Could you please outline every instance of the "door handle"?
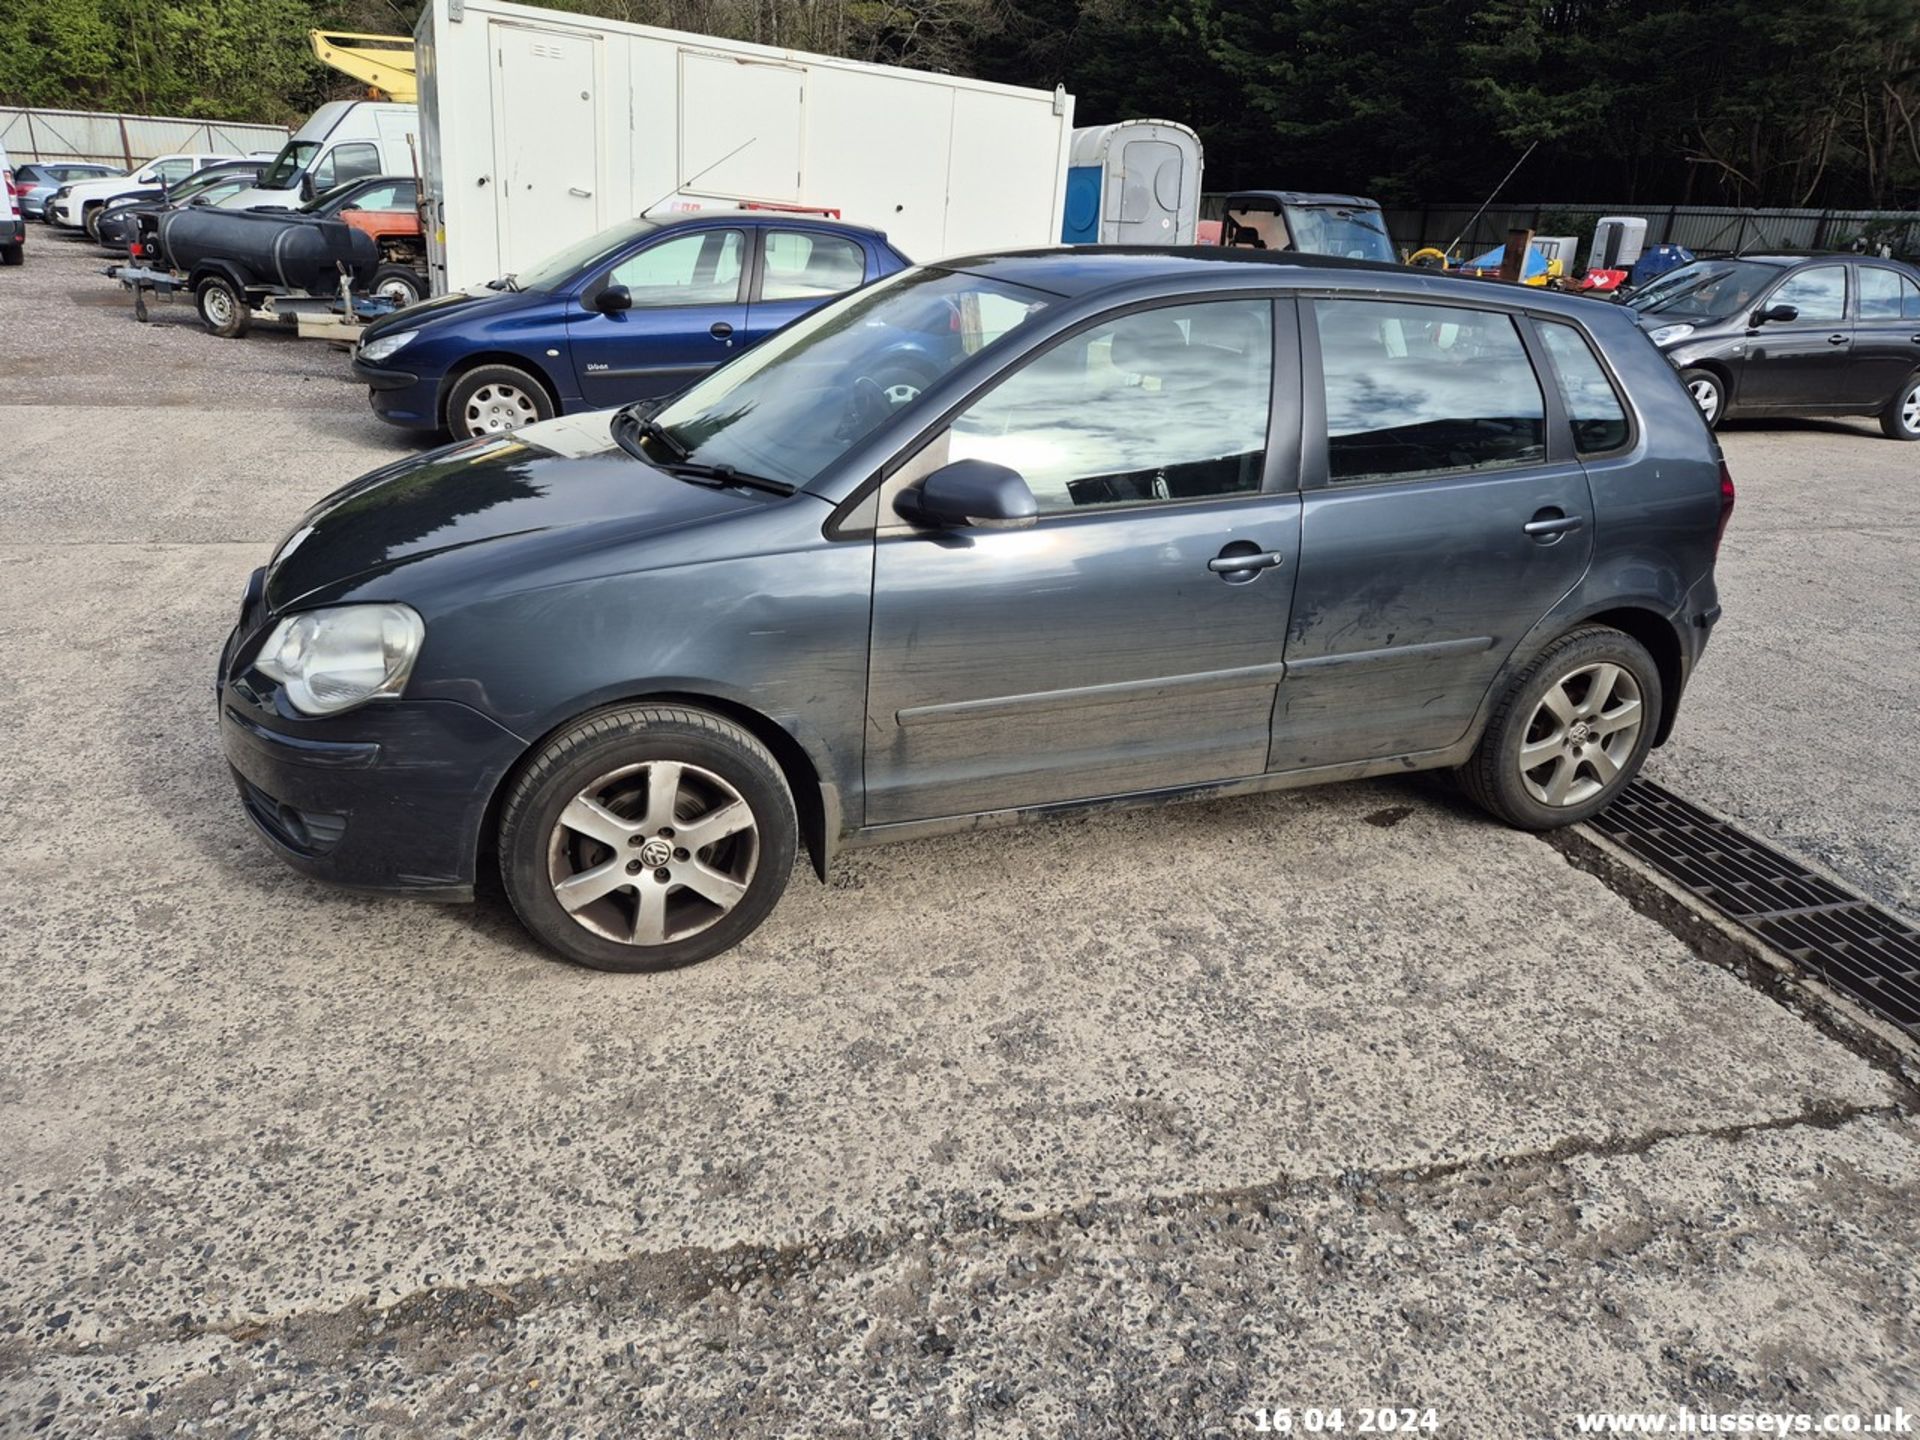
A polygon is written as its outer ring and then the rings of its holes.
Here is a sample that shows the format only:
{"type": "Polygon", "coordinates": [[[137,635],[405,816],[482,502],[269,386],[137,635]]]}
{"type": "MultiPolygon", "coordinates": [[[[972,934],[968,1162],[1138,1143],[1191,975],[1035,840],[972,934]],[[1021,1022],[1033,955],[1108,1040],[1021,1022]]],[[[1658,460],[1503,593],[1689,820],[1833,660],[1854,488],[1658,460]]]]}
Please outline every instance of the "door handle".
{"type": "Polygon", "coordinates": [[[1578,515],[1568,515],[1550,507],[1537,512],[1522,528],[1527,535],[1551,543],[1562,534],[1576,530],[1584,526],[1584,518],[1578,515]]]}
{"type": "Polygon", "coordinates": [[[1227,575],[1250,573],[1278,566],[1284,563],[1286,556],[1281,552],[1253,552],[1247,553],[1220,554],[1207,562],[1207,568],[1213,573],[1227,575]]]}
{"type": "Polygon", "coordinates": [[[734,328],[730,323],[723,321],[717,321],[710,326],[710,333],[715,339],[726,340],[733,334],[734,328]]]}
{"type": "Polygon", "coordinates": [[[569,188],[569,193],[576,197],[585,198],[589,198],[592,192],[588,189],[586,189],[575,186],[569,188]]]}
{"type": "Polygon", "coordinates": [[[1847,343],[1848,337],[1844,334],[1835,334],[1828,337],[1828,343],[1832,345],[1838,345],[1847,343]]]}

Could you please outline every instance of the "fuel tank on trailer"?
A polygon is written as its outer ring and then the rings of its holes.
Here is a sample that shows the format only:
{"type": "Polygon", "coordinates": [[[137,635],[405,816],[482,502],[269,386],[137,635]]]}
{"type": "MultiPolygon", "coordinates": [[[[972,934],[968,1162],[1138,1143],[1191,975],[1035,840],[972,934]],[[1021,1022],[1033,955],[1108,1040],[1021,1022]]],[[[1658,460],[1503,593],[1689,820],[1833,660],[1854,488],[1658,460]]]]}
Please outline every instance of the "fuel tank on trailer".
{"type": "Polygon", "coordinates": [[[320,297],[338,294],[340,263],[348,265],[356,291],[367,287],[378,265],[378,252],[372,236],[337,219],[262,210],[229,210],[207,206],[194,206],[165,212],[158,217],[157,240],[160,256],[175,269],[190,272],[207,261],[223,261],[240,269],[248,283],[273,286],[320,297]]]}

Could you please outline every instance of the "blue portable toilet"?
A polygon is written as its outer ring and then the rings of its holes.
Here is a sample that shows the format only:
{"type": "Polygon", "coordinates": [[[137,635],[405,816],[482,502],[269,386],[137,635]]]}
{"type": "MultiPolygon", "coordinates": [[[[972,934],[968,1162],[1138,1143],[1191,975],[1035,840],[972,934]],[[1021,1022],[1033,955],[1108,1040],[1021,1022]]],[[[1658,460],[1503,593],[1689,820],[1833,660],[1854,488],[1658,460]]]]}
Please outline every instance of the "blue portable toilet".
{"type": "Polygon", "coordinates": [[[1062,243],[1072,244],[1190,245],[1195,241],[1204,150],[1195,131],[1176,122],[1143,118],[1073,131],[1065,198],[1062,243]]]}

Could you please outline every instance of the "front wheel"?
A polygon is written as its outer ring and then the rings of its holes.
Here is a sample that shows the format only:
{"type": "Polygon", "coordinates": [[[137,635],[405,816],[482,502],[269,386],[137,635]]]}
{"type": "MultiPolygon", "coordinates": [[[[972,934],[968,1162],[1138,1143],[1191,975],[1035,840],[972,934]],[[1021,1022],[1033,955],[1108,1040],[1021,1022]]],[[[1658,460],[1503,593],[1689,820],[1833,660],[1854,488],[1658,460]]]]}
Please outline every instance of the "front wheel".
{"type": "Polygon", "coordinates": [[[213,275],[203,280],[196,291],[196,308],[203,323],[210,333],[223,338],[239,338],[247,333],[251,316],[243,295],[235,284],[223,276],[213,275]]]}
{"type": "Polygon", "coordinates": [[[507,894],[529,932],[563,957],[597,969],[631,972],[671,969],[705,960],[734,946],[766,920],[785,889],[797,852],[797,820],[791,793],[774,757],[750,732],[710,712],[686,707],[637,705],[598,713],[547,744],[513,782],[499,826],[500,867],[507,894]]]}
{"type": "Polygon", "coordinates": [[[1562,635],[1513,679],[1470,761],[1458,772],[1465,790],[1480,806],[1511,825],[1528,830],[1551,829],[1585,820],[1611,802],[1638,772],[1652,744],[1663,701],[1660,673],[1648,651],[1632,637],[1608,627],[1586,626],[1562,635]]]}
{"type": "Polygon", "coordinates": [[[509,432],[527,424],[552,418],[555,412],[547,391],[537,378],[518,367],[503,365],[482,365],[461,376],[448,394],[445,425],[455,438],[469,438],[509,432]]]}
{"type": "Polygon", "coordinates": [[[82,227],[87,236],[96,242],[100,243],[99,225],[104,206],[96,204],[86,208],[83,213],[82,227]]]}
{"type": "Polygon", "coordinates": [[[1725,406],[1725,389],[1720,377],[1710,370],[1691,368],[1681,372],[1680,377],[1700,411],[1710,430],[1716,429],[1723,415],[1725,406]]]}
{"type": "Polygon", "coordinates": [[[1894,396],[1879,416],[1882,430],[1889,438],[1908,441],[1920,440],[1920,374],[1908,378],[1904,385],[1894,396]]]}

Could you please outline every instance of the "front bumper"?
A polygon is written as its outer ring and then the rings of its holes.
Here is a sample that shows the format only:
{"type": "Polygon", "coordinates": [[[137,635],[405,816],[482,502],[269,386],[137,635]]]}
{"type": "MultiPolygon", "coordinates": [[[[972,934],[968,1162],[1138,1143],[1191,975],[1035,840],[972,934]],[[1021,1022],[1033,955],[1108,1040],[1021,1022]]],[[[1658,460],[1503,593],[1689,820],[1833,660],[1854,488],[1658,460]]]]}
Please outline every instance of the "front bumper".
{"type": "Polygon", "coordinates": [[[525,747],[519,738],[467,705],[451,701],[376,700],[337,717],[309,718],[294,716],[272,682],[247,668],[266,628],[256,600],[227,643],[216,688],[222,745],[249,819],[278,855],[296,870],[336,884],[454,901],[472,898],[487,811],[494,793],[525,747]]]}
{"type": "Polygon", "coordinates": [[[369,402],[375,414],[390,423],[412,429],[436,430],[440,427],[439,404],[439,386],[436,379],[423,379],[413,372],[386,368],[363,362],[356,353],[350,363],[351,373],[369,387],[369,402]]]}

